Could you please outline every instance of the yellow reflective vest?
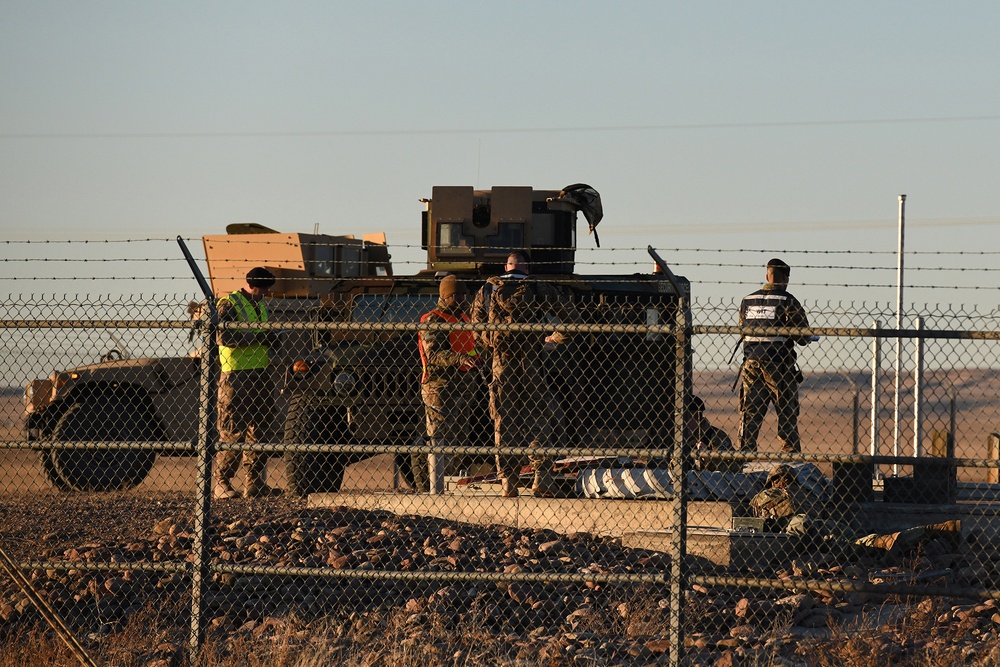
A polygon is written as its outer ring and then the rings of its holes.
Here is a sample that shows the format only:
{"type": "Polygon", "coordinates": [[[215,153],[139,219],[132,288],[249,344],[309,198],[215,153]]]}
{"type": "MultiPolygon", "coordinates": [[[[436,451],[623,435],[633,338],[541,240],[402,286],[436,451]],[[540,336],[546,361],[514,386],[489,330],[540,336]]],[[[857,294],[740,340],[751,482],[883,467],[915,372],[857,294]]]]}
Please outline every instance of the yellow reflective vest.
{"type": "MultiPolygon", "coordinates": [[[[268,346],[264,344],[253,344],[247,346],[237,347],[219,346],[220,363],[222,372],[265,368],[269,365],[268,346]]],[[[228,301],[235,305],[241,321],[250,323],[259,322],[267,322],[267,310],[263,301],[259,302],[256,306],[243,295],[242,291],[237,290],[219,301],[228,301]]],[[[254,334],[261,331],[250,329],[254,334]]]]}

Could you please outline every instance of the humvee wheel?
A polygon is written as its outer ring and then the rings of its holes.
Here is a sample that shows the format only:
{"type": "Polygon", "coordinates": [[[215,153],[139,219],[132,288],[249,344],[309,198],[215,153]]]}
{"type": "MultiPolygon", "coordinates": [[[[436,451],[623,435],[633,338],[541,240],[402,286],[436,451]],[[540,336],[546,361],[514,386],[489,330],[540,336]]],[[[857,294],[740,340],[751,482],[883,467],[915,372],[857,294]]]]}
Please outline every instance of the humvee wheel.
{"type": "MultiPolygon", "coordinates": [[[[56,424],[52,440],[75,442],[95,441],[142,442],[163,439],[155,418],[148,407],[126,398],[114,398],[108,399],[93,397],[87,402],[74,404],[65,411],[56,424]]],[[[109,450],[57,449],[51,451],[52,468],[68,489],[80,491],[110,491],[130,489],[141,483],[149,473],[155,460],[155,452],[139,450],[109,450]]]]}
{"type": "Polygon", "coordinates": [[[53,456],[55,450],[41,450],[37,452],[39,462],[43,469],[46,477],[52,485],[60,491],[69,491],[73,489],[59,474],[56,468],[53,456]]]}
{"type": "MultiPolygon", "coordinates": [[[[284,435],[284,444],[348,444],[351,439],[349,426],[346,421],[342,408],[319,404],[309,395],[295,395],[289,405],[284,435]]],[[[285,452],[284,459],[289,493],[303,497],[311,493],[338,492],[341,486],[346,465],[356,459],[355,455],[338,452],[333,453],[319,452],[285,452]]]]}

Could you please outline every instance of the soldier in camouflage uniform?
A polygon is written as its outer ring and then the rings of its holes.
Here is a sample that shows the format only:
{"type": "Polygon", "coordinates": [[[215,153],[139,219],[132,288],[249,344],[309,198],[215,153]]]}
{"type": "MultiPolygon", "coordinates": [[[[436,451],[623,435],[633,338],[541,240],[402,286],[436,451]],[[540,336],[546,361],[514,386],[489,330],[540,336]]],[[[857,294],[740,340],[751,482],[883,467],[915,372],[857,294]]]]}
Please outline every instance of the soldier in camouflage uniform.
{"type": "MultiPolygon", "coordinates": [[[[703,400],[696,396],[691,396],[686,411],[684,435],[685,446],[694,454],[712,452],[730,452],[734,450],[732,440],[725,431],[711,424],[704,414],[705,404],[703,400]]],[[[700,470],[736,473],[741,472],[743,464],[739,461],[709,460],[695,460],[695,467],[700,470]]]]}
{"type": "MultiPolygon", "coordinates": [[[[425,409],[427,434],[435,446],[456,446],[468,444],[470,432],[470,412],[479,375],[475,372],[477,356],[475,336],[472,331],[457,331],[437,330],[419,332],[418,343],[423,369],[421,384],[421,393],[425,409]]],[[[424,323],[453,323],[471,321],[463,309],[467,293],[464,285],[453,274],[443,278],[439,285],[439,301],[436,309],[423,315],[420,321],[424,323]]],[[[431,488],[428,456],[415,453],[411,459],[416,490],[427,491],[431,488]]],[[[436,453],[434,457],[436,473],[451,473],[451,456],[436,453]]],[[[440,492],[443,480],[437,478],[435,491],[440,492]]]]}
{"type": "MultiPolygon", "coordinates": [[[[737,473],[742,472],[742,463],[738,461],[713,460],[696,458],[699,453],[718,452],[729,452],[734,450],[732,440],[725,431],[711,424],[705,416],[705,403],[700,397],[690,396],[686,408],[683,434],[684,452],[685,457],[695,456],[693,467],[698,470],[737,473]]],[[[670,455],[663,458],[654,458],[645,462],[648,467],[667,468],[670,462],[670,455]]],[[[672,442],[667,440],[668,450],[672,452],[672,442]]]]}
{"type": "Polygon", "coordinates": [[[892,533],[859,535],[858,527],[824,516],[825,510],[818,497],[800,484],[790,466],[780,463],[772,469],[765,483],[765,489],[753,497],[750,503],[754,516],[768,520],[765,529],[771,532],[782,532],[815,543],[826,545],[827,549],[845,556],[856,556],[881,552],[892,554],[902,553],[929,539],[943,539],[956,549],[962,541],[961,522],[956,520],[933,524],[916,526],[892,533]]]}
{"type": "Polygon", "coordinates": [[[811,341],[809,336],[793,337],[769,333],[767,329],[809,327],[808,318],[799,301],[786,290],[791,268],[784,262],[776,258],[768,261],[765,286],[741,300],[738,325],[758,329],[743,337],[744,361],[741,368],[740,410],[741,422],[738,447],[740,451],[756,451],[759,432],[769,404],[774,403],[777,414],[778,434],[784,452],[799,453],[801,449],[797,420],[799,412],[798,389],[802,376],[796,365],[795,344],[804,345],[811,341]]]}
{"type": "MultiPolygon", "coordinates": [[[[221,369],[218,391],[218,429],[220,443],[266,443],[274,441],[272,430],[275,410],[274,383],[269,364],[269,349],[280,341],[276,333],[250,329],[220,329],[217,336],[221,369]]],[[[275,282],[274,275],[261,266],[248,271],[245,287],[218,300],[219,323],[244,323],[267,322],[268,316],[264,299],[275,282]]],[[[280,495],[281,491],[265,484],[266,454],[247,451],[242,456],[246,476],[243,494],[246,498],[280,495]]],[[[218,499],[234,498],[240,495],[231,485],[241,459],[239,451],[223,450],[216,455],[214,497],[218,499]]]]}
{"type": "Polygon", "coordinates": [[[819,498],[799,483],[791,467],[780,463],[771,470],[765,483],[765,488],[751,499],[750,504],[754,516],[769,520],[768,528],[773,532],[784,532],[802,537],[818,535],[832,539],[848,540],[853,533],[849,528],[836,521],[822,518],[823,507],[819,498]]]}
{"type": "MultiPolygon", "coordinates": [[[[489,394],[491,415],[494,421],[495,442],[498,447],[552,447],[555,421],[559,412],[556,400],[547,380],[543,356],[556,346],[567,343],[570,336],[557,331],[545,337],[536,332],[493,331],[483,333],[479,339],[480,346],[491,354],[492,377],[489,394]]],[[[552,286],[528,275],[528,259],[521,251],[509,255],[504,275],[489,278],[475,298],[472,321],[494,324],[574,322],[579,318],[573,305],[552,286]]],[[[505,498],[518,496],[517,483],[521,467],[529,460],[536,471],[532,491],[537,496],[551,496],[555,491],[551,475],[552,461],[543,456],[497,456],[497,469],[502,481],[502,493],[505,498]]]]}

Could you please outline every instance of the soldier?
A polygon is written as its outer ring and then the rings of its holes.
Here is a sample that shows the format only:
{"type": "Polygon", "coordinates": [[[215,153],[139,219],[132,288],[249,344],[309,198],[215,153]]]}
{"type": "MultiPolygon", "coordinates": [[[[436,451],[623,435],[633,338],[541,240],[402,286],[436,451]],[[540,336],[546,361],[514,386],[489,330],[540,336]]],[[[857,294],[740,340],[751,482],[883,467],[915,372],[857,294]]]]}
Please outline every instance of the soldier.
{"type": "Polygon", "coordinates": [[[742,299],[739,311],[739,326],[760,329],[743,336],[744,361],[741,367],[742,381],[739,402],[741,417],[739,451],[756,451],[759,432],[769,404],[774,402],[778,424],[778,434],[784,452],[797,453],[801,451],[797,420],[799,411],[798,388],[803,378],[796,364],[795,344],[805,345],[811,340],[809,336],[792,337],[768,333],[767,329],[809,327],[807,316],[798,300],[786,290],[791,268],[784,262],[776,258],[767,262],[766,285],[742,299]]]}
{"type": "MultiPolygon", "coordinates": [[[[568,342],[568,336],[558,330],[542,339],[536,332],[489,331],[479,336],[480,347],[492,352],[492,378],[489,390],[490,413],[494,421],[495,442],[498,447],[551,447],[558,408],[546,377],[543,355],[550,349],[568,342]]],[[[518,251],[509,255],[503,275],[489,278],[475,298],[471,320],[490,324],[569,322],[577,320],[575,308],[552,286],[528,275],[528,259],[525,253],[518,251]]],[[[497,455],[497,471],[501,478],[503,497],[517,497],[518,476],[526,457],[497,455]]],[[[531,492],[537,496],[551,496],[555,492],[551,473],[552,461],[543,456],[528,456],[536,472],[531,492]]]]}
{"type": "MultiPolygon", "coordinates": [[[[892,555],[897,555],[915,547],[922,542],[933,539],[942,539],[957,549],[962,540],[961,522],[957,520],[946,521],[942,523],[916,526],[892,533],[859,535],[859,531],[852,525],[825,516],[826,511],[820,498],[801,485],[790,466],[780,463],[769,472],[764,489],[750,500],[750,505],[754,516],[766,519],[765,530],[769,532],[783,532],[814,544],[821,544],[843,556],[859,556],[883,552],[892,555]]],[[[845,517],[853,525],[853,519],[845,517]]]]}
{"type": "MultiPolygon", "coordinates": [[[[726,432],[710,423],[704,415],[705,407],[704,401],[696,396],[692,396],[688,403],[686,411],[684,437],[685,444],[693,454],[704,452],[728,452],[734,449],[732,441],[726,432]]],[[[710,460],[696,460],[695,465],[699,470],[729,472],[742,472],[742,463],[738,461],[710,460]]]]}
{"type": "MultiPolygon", "coordinates": [[[[217,336],[221,369],[218,394],[218,428],[220,443],[258,443],[271,441],[275,407],[273,379],[269,367],[269,349],[280,341],[276,333],[250,329],[220,329],[217,336]]],[[[264,300],[276,278],[264,267],[255,267],[246,274],[246,286],[218,300],[219,323],[265,323],[269,318],[264,300]]],[[[281,491],[265,484],[266,454],[245,451],[242,456],[246,478],[242,496],[248,498],[279,495],[281,491]]],[[[239,468],[240,451],[224,450],[217,453],[215,464],[216,481],[213,496],[218,499],[236,498],[240,494],[232,487],[232,480],[239,468]]]]}
{"type": "MultiPolygon", "coordinates": [[[[704,415],[705,403],[701,398],[692,395],[686,403],[683,436],[684,456],[696,455],[692,466],[697,470],[728,472],[742,472],[742,462],[704,459],[697,458],[697,454],[704,452],[720,452],[733,451],[733,442],[725,431],[711,424],[704,415]]],[[[665,468],[669,466],[670,456],[663,458],[653,458],[646,462],[647,467],[665,468]]],[[[672,441],[667,437],[668,449],[672,452],[672,441]]]]}
{"type": "MultiPolygon", "coordinates": [[[[419,332],[418,343],[422,366],[421,393],[425,409],[427,434],[435,446],[457,446],[468,443],[470,431],[470,411],[478,377],[475,372],[477,356],[475,336],[472,331],[455,331],[437,330],[419,332]]],[[[447,275],[440,282],[437,308],[423,315],[420,321],[424,323],[453,323],[470,321],[463,308],[467,292],[464,284],[453,275],[447,275]]],[[[428,457],[420,454],[413,454],[412,461],[415,490],[426,491],[431,488],[428,457]]],[[[443,480],[439,475],[449,469],[451,456],[437,454],[435,458],[435,492],[441,492],[443,480]]]]}
{"type": "Polygon", "coordinates": [[[772,533],[785,531],[794,533],[799,530],[804,522],[803,516],[817,521],[821,514],[822,506],[818,497],[800,484],[791,467],[785,464],[778,464],[769,472],[763,490],[751,499],[750,504],[754,516],[770,520],[772,533]]]}

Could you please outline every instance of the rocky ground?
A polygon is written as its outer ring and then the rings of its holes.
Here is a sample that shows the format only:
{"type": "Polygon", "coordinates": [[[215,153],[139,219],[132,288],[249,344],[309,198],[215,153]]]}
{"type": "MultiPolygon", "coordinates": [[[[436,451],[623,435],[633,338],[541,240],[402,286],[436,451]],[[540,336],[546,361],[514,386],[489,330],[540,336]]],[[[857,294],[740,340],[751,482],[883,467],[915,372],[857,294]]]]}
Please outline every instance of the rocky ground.
{"type": "MultiPolygon", "coordinates": [[[[288,658],[270,664],[517,665],[645,665],[662,663],[668,658],[669,590],[665,583],[602,583],[597,575],[621,573],[659,575],[669,572],[670,560],[665,554],[626,548],[609,538],[446,522],[427,518],[345,509],[311,510],[292,500],[228,501],[213,505],[211,557],[215,564],[323,568],[341,577],[215,573],[206,600],[210,664],[253,664],[264,656],[288,658]],[[426,578],[449,572],[505,574],[506,580],[426,578]],[[542,582],[529,579],[540,573],[583,576],[574,580],[542,582]]],[[[163,495],[38,494],[0,498],[0,545],[15,560],[47,560],[54,565],[30,573],[32,584],[96,654],[118,656],[114,663],[165,667],[185,661],[189,592],[188,579],[180,573],[145,571],[149,564],[185,564],[191,559],[192,521],[190,497],[163,495]],[[96,563],[118,563],[120,571],[87,570],[96,563]]],[[[691,586],[684,594],[689,665],[774,665],[999,664],[1000,610],[995,602],[941,597],[916,600],[886,594],[691,586]]],[[[910,581],[919,576],[942,585],[977,583],[963,546],[943,540],[922,544],[917,552],[842,562],[826,553],[800,554],[766,575],[837,581],[910,581]]],[[[6,576],[0,587],[0,641],[14,645],[41,622],[37,610],[6,576]]]]}

